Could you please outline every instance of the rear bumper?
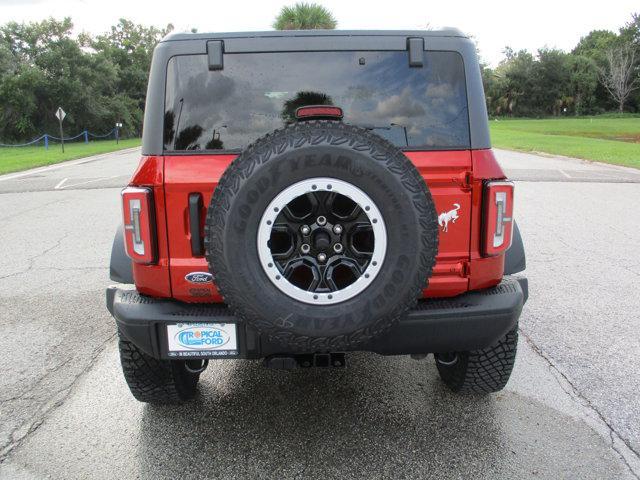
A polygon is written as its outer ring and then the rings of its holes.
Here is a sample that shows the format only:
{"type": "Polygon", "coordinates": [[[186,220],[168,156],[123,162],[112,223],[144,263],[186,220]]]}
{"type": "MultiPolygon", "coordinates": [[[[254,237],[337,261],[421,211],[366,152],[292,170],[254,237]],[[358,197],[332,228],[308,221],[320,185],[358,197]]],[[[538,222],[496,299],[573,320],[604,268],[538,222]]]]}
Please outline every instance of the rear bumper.
{"type": "MultiPolygon", "coordinates": [[[[528,297],[528,283],[526,278],[505,276],[501,283],[491,289],[469,292],[453,298],[420,300],[415,308],[390,331],[358,349],[387,355],[416,354],[439,352],[473,350],[487,347],[495,343],[517,324],[522,308],[528,297]]],[[[233,316],[226,306],[218,304],[189,304],[167,299],[157,299],[141,295],[137,291],[111,286],[106,291],[108,309],[115,319],[122,335],[149,354],[157,358],[167,358],[165,325],[172,323],[197,322],[236,323],[238,335],[238,355],[225,358],[262,358],[270,355],[291,353],[233,316]]]]}

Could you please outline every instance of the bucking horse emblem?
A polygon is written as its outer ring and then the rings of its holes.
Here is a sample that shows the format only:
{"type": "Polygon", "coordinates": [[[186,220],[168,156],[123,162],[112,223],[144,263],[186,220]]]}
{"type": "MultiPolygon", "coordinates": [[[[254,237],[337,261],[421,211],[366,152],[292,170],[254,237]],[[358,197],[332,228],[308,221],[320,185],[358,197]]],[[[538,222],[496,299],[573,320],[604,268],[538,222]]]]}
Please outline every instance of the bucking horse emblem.
{"type": "Polygon", "coordinates": [[[448,226],[449,222],[455,223],[455,221],[459,218],[458,213],[459,208],[460,210],[460,204],[454,202],[454,208],[446,212],[441,213],[438,218],[438,222],[440,227],[442,227],[442,232],[448,232],[448,226]]]}

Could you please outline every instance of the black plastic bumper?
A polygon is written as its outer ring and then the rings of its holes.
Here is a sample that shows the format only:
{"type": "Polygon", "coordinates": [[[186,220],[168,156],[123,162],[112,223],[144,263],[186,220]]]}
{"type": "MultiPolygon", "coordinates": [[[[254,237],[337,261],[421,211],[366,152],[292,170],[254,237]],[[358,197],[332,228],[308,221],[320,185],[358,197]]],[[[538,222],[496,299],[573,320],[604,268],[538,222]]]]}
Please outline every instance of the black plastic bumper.
{"type": "MultiPolygon", "coordinates": [[[[388,355],[474,350],[492,345],[516,325],[523,306],[529,296],[527,278],[505,276],[502,282],[493,288],[470,292],[453,298],[420,300],[413,310],[390,331],[358,349],[388,355]]],[[[112,286],[107,289],[107,306],[123,335],[147,353],[158,358],[168,358],[165,325],[172,323],[199,322],[226,323],[236,323],[238,336],[238,355],[224,358],[260,358],[272,355],[289,353],[279,344],[270,342],[268,338],[236,318],[223,304],[190,304],[164,299],[156,299],[142,295],[135,291],[112,286]]]]}

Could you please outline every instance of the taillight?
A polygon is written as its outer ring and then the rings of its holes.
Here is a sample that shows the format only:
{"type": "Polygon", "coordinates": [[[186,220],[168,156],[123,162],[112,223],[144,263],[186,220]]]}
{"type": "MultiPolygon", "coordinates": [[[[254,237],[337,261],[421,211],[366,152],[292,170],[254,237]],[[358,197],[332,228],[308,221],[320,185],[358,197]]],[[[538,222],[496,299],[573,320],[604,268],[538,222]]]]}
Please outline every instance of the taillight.
{"type": "Polygon", "coordinates": [[[153,204],[153,193],[151,189],[138,187],[127,187],[122,192],[124,230],[125,246],[127,255],[135,262],[148,264],[156,262],[155,233],[155,228],[153,204]]]}
{"type": "Polygon", "coordinates": [[[484,221],[483,254],[489,256],[495,256],[507,250],[511,245],[513,229],[513,209],[514,187],[513,182],[503,181],[491,181],[484,184],[484,221]]]}

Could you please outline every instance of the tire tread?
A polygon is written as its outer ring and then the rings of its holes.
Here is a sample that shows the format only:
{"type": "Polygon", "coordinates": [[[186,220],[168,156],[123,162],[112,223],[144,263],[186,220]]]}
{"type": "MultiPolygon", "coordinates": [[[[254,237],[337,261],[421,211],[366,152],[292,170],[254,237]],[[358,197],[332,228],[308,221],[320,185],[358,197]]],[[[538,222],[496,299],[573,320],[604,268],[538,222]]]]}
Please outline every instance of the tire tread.
{"type": "Polygon", "coordinates": [[[199,375],[188,373],[180,363],[168,360],[161,360],[150,356],[141,350],[132,343],[120,336],[119,341],[119,347],[121,363],[124,376],[130,390],[134,397],[141,402],[159,404],[171,404],[180,403],[192,397],[195,393],[199,375]]]}
{"type": "Polygon", "coordinates": [[[447,386],[457,393],[492,393],[502,390],[506,385],[510,377],[515,361],[517,346],[518,336],[517,327],[505,335],[497,344],[487,348],[466,352],[458,352],[458,362],[450,366],[442,364],[436,360],[437,367],[441,378],[447,386]]]}
{"type": "Polygon", "coordinates": [[[231,164],[223,174],[216,188],[207,212],[204,230],[204,240],[206,256],[213,279],[224,301],[238,318],[269,334],[269,338],[299,351],[312,351],[326,349],[351,349],[368,341],[393,327],[408,310],[415,306],[432,273],[438,248],[438,228],[436,208],[430,193],[421,175],[409,159],[396,147],[386,140],[365,129],[335,121],[318,120],[296,123],[269,133],[248,146],[231,164]],[[347,335],[335,336],[308,336],[280,330],[261,321],[260,312],[243,301],[242,293],[235,290],[230,279],[231,273],[224,256],[223,233],[226,224],[230,219],[229,210],[244,181],[249,178],[258,166],[267,162],[275,154],[281,153],[288,148],[298,148],[306,144],[315,145],[325,140],[334,145],[346,145],[360,152],[368,152],[373,159],[384,164],[391,173],[401,177],[403,186],[410,193],[419,218],[422,245],[412,289],[398,301],[391,315],[380,318],[374,323],[347,335]],[[242,303],[242,310],[236,307],[242,303]]]}

